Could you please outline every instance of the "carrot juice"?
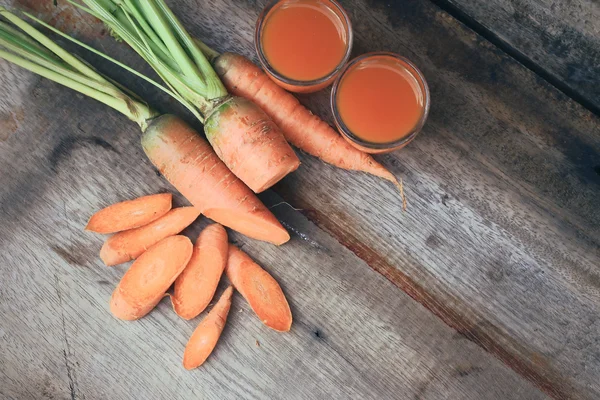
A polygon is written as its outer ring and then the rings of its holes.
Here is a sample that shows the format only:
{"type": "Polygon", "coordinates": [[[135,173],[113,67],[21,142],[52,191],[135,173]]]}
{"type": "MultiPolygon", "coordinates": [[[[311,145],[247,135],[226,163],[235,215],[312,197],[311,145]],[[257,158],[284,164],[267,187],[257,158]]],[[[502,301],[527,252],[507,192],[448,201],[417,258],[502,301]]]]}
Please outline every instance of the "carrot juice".
{"type": "Polygon", "coordinates": [[[276,3],[264,12],[257,26],[257,48],[261,61],[267,72],[275,82],[289,90],[300,92],[312,92],[330,84],[348,58],[351,39],[350,23],[344,11],[334,0],[284,0],[276,3]]]}
{"type": "Polygon", "coordinates": [[[427,114],[429,103],[427,86],[421,73],[407,60],[392,54],[385,54],[366,55],[354,60],[343,72],[335,86],[332,100],[339,128],[351,142],[366,151],[381,152],[397,148],[399,144],[404,145],[421,127],[427,114]]]}

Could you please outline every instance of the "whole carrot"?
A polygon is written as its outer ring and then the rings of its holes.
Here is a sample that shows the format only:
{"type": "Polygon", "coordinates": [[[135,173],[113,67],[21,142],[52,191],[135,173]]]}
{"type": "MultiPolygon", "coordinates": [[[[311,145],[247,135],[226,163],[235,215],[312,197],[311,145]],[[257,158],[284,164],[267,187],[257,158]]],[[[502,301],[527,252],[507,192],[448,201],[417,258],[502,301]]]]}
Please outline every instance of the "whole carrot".
{"type": "Polygon", "coordinates": [[[172,203],[172,195],[169,193],[145,196],[132,200],[120,202],[107,207],[95,213],[90,219],[85,229],[93,232],[107,234],[140,227],[149,223],[163,216],[171,209],[172,203]]]}
{"type": "Polygon", "coordinates": [[[182,120],[171,115],[166,115],[157,118],[142,136],[142,146],[148,157],[164,176],[172,184],[195,206],[206,216],[247,236],[279,245],[289,241],[289,235],[276,218],[246,185],[235,176],[216,155],[210,145],[182,120]]]}
{"type": "Polygon", "coordinates": [[[185,267],[192,254],[193,247],[191,242],[186,236],[172,236],[162,240],[150,248],[137,259],[125,274],[113,293],[110,302],[110,310],[115,317],[124,320],[135,320],[144,316],[152,310],[160,301],[164,297],[165,293],[185,267]]]}
{"type": "Polygon", "coordinates": [[[180,232],[197,219],[200,214],[199,210],[194,207],[181,207],[170,210],[167,214],[145,226],[117,233],[106,240],[100,252],[100,257],[107,266],[114,266],[137,258],[150,247],[164,238],[174,235],[180,232]]]}
{"type": "Polygon", "coordinates": [[[253,310],[265,325],[277,331],[289,331],[292,323],[292,315],[286,298],[281,288],[275,279],[266,271],[258,265],[245,253],[235,246],[230,244],[226,273],[233,286],[239,291],[248,302],[253,310]]]}
{"type": "Polygon", "coordinates": [[[184,270],[175,281],[174,288],[174,293],[171,297],[174,310],[181,317],[188,320],[197,316],[208,306],[214,295],[227,262],[228,248],[227,234],[224,228],[218,224],[212,224],[205,228],[200,234],[196,242],[192,256],[184,270]]]}
{"type": "Polygon", "coordinates": [[[243,56],[232,53],[224,53],[219,55],[202,44],[202,49],[209,56],[214,57],[213,62],[214,68],[227,88],[232,94],[250,99],[262,108],[274,121],[281,128],[286,139],[296,147],[333,165],[340,168],[365,172],[389,181],[398,187],[401,185],[391,172],[386,169],[369,155],[353,147],[330,126],[303,106],[296,97],[286,91],[273,82],[259,67],[243,56]]]}
{"type": "Polygon", "coordinates": [[[203,364],[213,351],[224,328],[229,312],[231,305],[231,301],[233,289],[230,285],[223,293],[217,303],[204,319],[200,323],[193,333],[188,342],[185,349],[183,359],[183,365],[188,371],[197,367],[203,364]]]}

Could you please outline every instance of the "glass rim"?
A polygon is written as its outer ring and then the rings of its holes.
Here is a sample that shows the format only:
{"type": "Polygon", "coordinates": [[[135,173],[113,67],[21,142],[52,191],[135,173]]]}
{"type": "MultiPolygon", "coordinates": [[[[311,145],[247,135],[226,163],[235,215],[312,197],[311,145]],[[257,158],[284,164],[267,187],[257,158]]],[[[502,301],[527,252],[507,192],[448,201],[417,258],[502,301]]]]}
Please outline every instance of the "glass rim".
{"type": "Polygon", "coordinates": [[[296,80],[285,76],[274,69],[271,65],[266,57],[262,47],[261,35],[264,23],[268,14],[276,4],[287,0],[271,0],[265,7],[259,16],[256,24],[254,38],[256,51],[263,68],[272,76],[276,79],[290,86],[305,87],[313,86],[325,83],[333,79],[345,66],[350,58],[353,44],[353,28],[349,16],[343,7],[335,0],[321,0],[330,3],[337,9],[343,18],[342,23],[345,23],[347,37],[346,50],[344,56],[335,69],[325,76],[314,80],[296,80]]]}
{"type": "Polygon", "coordinates": [[[423,74],[413,62],[406,58],[395,53],[389,52],[378,51],[363,54],[355,58],[345,65],[333,84],[330,99],[330,103],[335,123],[342,134],[356,144],[362,147],[373,150],[387,150],[401,147],[412,141],[417,134],[421,131],[427,119],[430,108],[430,93],[428,84],[423,74]],[[340,83],[350,68],[362,61],[370,57],[387,56],[399,60],[408,66],[412,73],[422,86],[424,101],[423,110],[422,114],[417,123],[408,134],[393,142],[378,143],[365,140],[354,134],[346,125],[340,115],[337,106],[337,94],[340,83]]]}

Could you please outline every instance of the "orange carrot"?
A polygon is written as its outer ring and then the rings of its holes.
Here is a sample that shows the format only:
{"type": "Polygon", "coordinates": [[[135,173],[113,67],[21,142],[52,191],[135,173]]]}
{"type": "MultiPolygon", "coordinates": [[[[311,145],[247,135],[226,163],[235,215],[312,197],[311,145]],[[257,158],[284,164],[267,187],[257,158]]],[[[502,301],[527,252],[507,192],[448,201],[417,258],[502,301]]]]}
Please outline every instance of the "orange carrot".
{"type": "MultiPolygon", "coordinates": [[[[386,169],[369,155],[353,147],[330,126],[299,103],[298,99],[274,83],[261,69],[246,58],[240,55],[232,53],[225,53],[218,56],[213,62],[216,71],[230,93],[250,99],[262,108],[282,130],[286,139],[296,147],[331,164],[340,168],[366,172],[389,181],[400,187],[398,180],[386,169]]],[[[217,56],[212,52],[209,56],[217,56]]],[[[203,47],[203,51],[210,50],[203,47]]]]}
{"type": "Polygon", "coordinates": [[[187,320],[194,318],[206,308],[213,298],[222,274],[226,266],[228,253],[228,245],[227,234],[224,228],[218,224],[212,224],[204,229],[200,234],[195,244],[192,257],[184,270],[175,281],[174,288],[174,293],[171,298],[174,310],[181,317],[187,320]]]}
{"type": "Polygon", "coordinates": [[[154,308],[165,295],[167,290],[183,270],[192,255],[193,247],[191,242],[187,237],[178,235],[169,237],[162,240],[150,248],[137,259],[126,273],[114,291],[110,301],[110,309],[115,317],[124,320],[135,320],[144,316],[154,308]]]}
{"type": "Polygon", "coordinates": [[[260,193],[275,184],[289,173],[299,168],[300,162],[294,151],[286,141],[279,128],[264,111],[249,100],[239,97],[232,97],[216,109],[205,122],[205,131],[208,139],[216,153],[231,170],[237,176],[256,193],[260,193]]]}
{"type": "Polygon", "coordinates": [[[165,115],[157,118],[142,136],[142,145],[149,158],[164,176],[195,206],[206,216],[251,238],[270,242],[279,245],[289,241],[289,235],[274,216],[247,186],[234,175],[216,155],[210,145],[182,120],[172,115],[165,115]]]}
{"type": "Polygon", "coordinates": [[[223,293],[217,303],[204,319],[200,323],[191,336],[185,348],[183,359],[183,365],[188,371],[197,367],[203,364],[210,355],[215,347],[225,325],[231,305],[231,301],[233,289],[230,285],[223,293]]]}
{"type": "Polygon", "coordinates": [[[165,214],[171,209],[172,203],[172,195],[168,193],[145,196],[132,200],[120,202],[107,207],[95,213],[90,219],[85,229],[93,232],[105,234],[112,233],[135,228],[145,225],[159,218],[165,214]]]}
{"type": "Polygon", "coordinates": [[[194,207],[181,207],[170,210],[167,214],[145,226],[117,233],[106,240],[100,252],[100,257],[107,266],[114,266],[137,258],[150,247],[164,238],[174,235],[180,232],[197,219],[200,214],[199,210],[194,207]]]}
{"type": "Polygon", "coordinates": [[[292,323],[292,314],[282,289],[272,276],[258,265],[245,253],[233,245],[229,245],[229,256],[226,271],[227,276],[233,285],[243,296],[247,300],[251,307],[264,324],[277,331],[289,331],[292,323]]]}

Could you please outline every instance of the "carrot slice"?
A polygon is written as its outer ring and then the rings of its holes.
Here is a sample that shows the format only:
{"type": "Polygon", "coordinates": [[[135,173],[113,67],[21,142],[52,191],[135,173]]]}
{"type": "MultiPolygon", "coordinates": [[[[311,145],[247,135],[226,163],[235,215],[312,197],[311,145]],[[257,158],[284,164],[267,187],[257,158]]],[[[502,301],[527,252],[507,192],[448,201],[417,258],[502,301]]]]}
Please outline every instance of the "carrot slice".
{"type": "Polygon", "coordinates": [[[136,260],[125,274],[113,293],[110,303],[110,309],[115,317],[124,320],[135,320],[144,316],[154,308],[164,296],[167,290],[183,270],[192,255],[193,247],[188,237],[177,235],[162,240],[150,248],[136,260]]]}
{"type": "Polygon", "coordinates": [[[226,271],[227,276],[233,285],[243,296],[247,300],[251,307],[264,324],[277,331],[289,331],[292,323],[292,316],[289,305],[281,288],[274,278],[266,271],[259,266],[245,253],[230,243],[229,248],[229,256],[226,271]]]}
{"type": "Polygon", "coordinates": [[[219,224],[212,224],[204,229],[200,234],[196,242],[192,256],[186,267],[176,280],[174,286],[174,293],[171,299],[175,312],[181,317],[187,320],[192,319],[204,311],[213,298],[222,274],[226,265],[228,253],[227,231],[219,224]]]}
{"type": "Polygon", "coordinates": [[[112,233],[135,228],[145,225],[159,218],[165,214],[171,209],[172,203],[172,194],[168,193],[145,196],[132,200],[120,202],[107,207],[95,213],[90,219],[85,229],[94,232],[104,234],[112,233]]]}
{"type": "Polygon", "coordinates": [[[150,247],[164,238],[174,235],[180,232],[192,223],[200,215],[200,211],[194,207],[180,207],[171,210],[166,214],[160,218],[142,227],[117,233],[106,240],[100,252],[100,256],[103,262],[108,266],[112,266],[126,262],[137,258],[150,247]]]}
{"type": "Polygon", "coordinates": [[[213,351],[224,328],[229,312],[231,305],[231,301],[233,289],[230,285],[223,293],[217,303],[204,319],[200,323],[193,333],[188,342],[185,349],[183,359],[183,365],[188,371],[202,365],[213,351]]]}

